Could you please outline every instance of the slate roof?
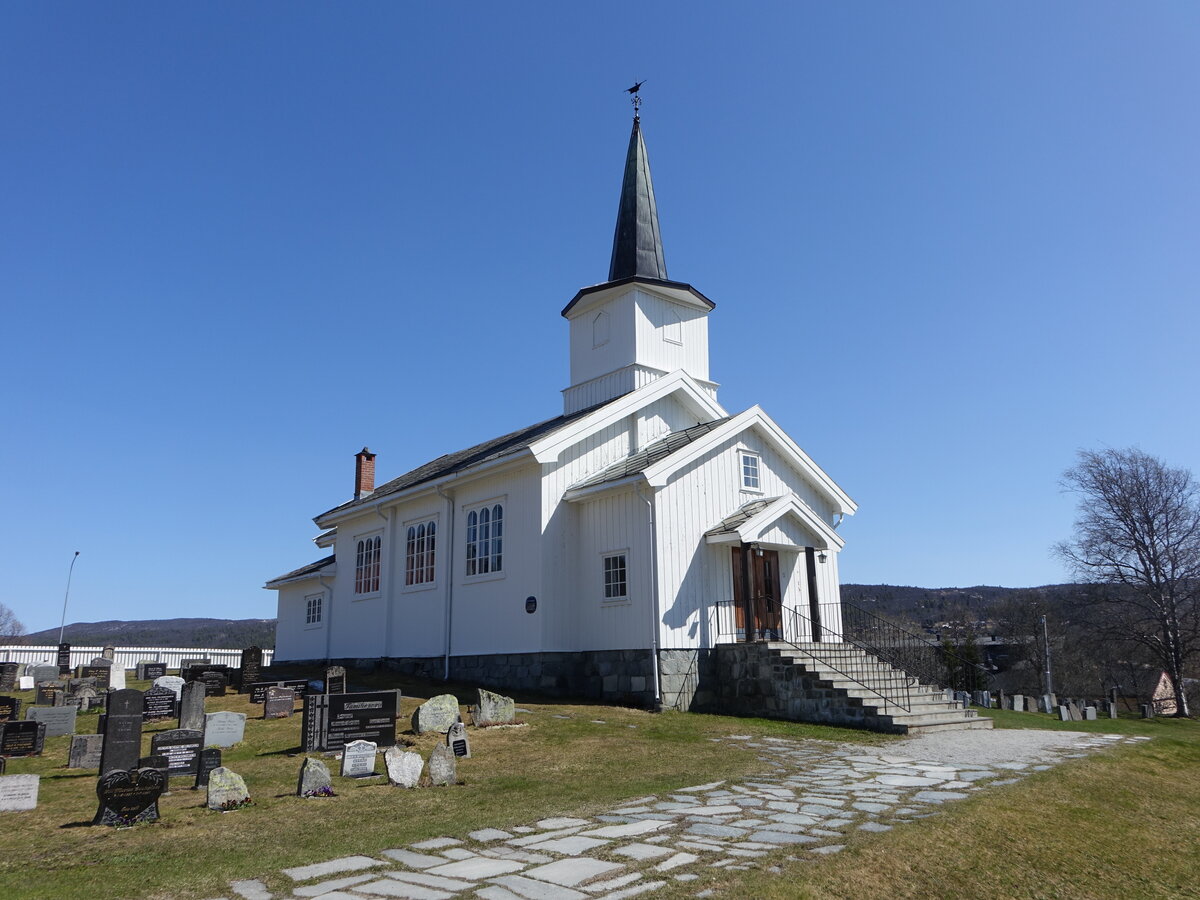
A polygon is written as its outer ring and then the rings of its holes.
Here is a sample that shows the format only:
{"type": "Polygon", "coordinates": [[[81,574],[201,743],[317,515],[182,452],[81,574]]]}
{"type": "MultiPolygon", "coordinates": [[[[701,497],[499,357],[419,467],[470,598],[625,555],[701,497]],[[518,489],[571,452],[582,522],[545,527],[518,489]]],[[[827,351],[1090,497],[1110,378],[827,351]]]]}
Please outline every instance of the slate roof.
{"type": "Polygon", "coordinates": [[[667,275],[655,198],[646,149],[640,126],[640,118],[635,115],[626,159],[610,264],[609,281],[638,276],[667,280],[667,275]]]}
{"type": "Polygon", "coordinates": [[[745,504],[724,519],[716,526],[705,533],[706,535],[716,535],[736,532],[738,528],[780,498],[772,497],[753,500],[745,504]]]}
{"type": "Polygon", "coordinates": [[[729,421],[730,417],[725,417],[674,432],[636,452],[625,459],[572,486],[572,490],[590,487],[620,480],[640,473],[654,464],[729,421]]]}
{"type": "Polygon", "coordinates": [[[528,448],[531,443],[587,415],[611,401],[606,402],[569,414],[549,419],[459,451],[441,456],[382,485],[364,497],[341,504],[317,516],[318,520],[324,516],[375,503],[381,498],[466,469],[478,464],[514,455],[528,448]]]}
{"type": "Polygon", "coordinates": [[[322,559],[272,579],[267,582],[267,586],[286,581],[297,579],[307,575],[312,575],[327,567],[335,562],[335,556],[331,555],[322,559]]]}

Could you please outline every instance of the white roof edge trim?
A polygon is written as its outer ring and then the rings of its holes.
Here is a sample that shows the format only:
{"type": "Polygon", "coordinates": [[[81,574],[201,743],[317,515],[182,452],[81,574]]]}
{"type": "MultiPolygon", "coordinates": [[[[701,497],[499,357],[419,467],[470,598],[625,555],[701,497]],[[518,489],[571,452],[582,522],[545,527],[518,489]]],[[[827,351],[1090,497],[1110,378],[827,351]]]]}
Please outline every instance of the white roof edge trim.
{"type": "Polygon", "coordinates": [[[714,446],[751,426],[759,426],[768,439],[778,447],[811,482],[833,500],[837,511],[852,516],[858,507],[853,500],[789,437],[757,404],[734,417],[728,422],[646,469],[644,473],[649,484],[654,487],[663,487],[671,474],[693,461],[714,446]]]}
{"type": "Polygon", "coordinates": [[[724,408],[704,392],[695,380],[682,369],[678,369],[610,402],[593,412],[545,437],[530,443],[528,448],[539,463],[553,462],[563,450],[595,431],[608,426],[654,401],[678,392],[685,394],[695,406],[715,419],[729,415],[724,408]]]}
{"type": "Polygon", "coordinates": [[[644,481],[642,473],[636,473],[618,480],[605,482],[587,487],[568,489],[563,495],[563,499],[569,502],[573,502],[587,498],[596,494],[623,489],[628,489],[633,486],[644,481]]]}
{"type": "Polygon", "coordinates": [[[317,580],[323,577],[327,577],[331,574],[336,574],[336,563],[332,562],[318,570],[302,575],[279,579],[274,579],[265,583],[263,589],[272,590],[290,584],[313,580],[317,580]]]}
{"type": "Polygon", "coordinates": [[[765,509],[742,524],[737,531],[744,541],[752,542],[764,531],[785,515],[791,514],[827,541],[827,547],[818,549],[841,550],[846,542],[805,503],[794,494],[788,494],[768,505],[765,509]]]}

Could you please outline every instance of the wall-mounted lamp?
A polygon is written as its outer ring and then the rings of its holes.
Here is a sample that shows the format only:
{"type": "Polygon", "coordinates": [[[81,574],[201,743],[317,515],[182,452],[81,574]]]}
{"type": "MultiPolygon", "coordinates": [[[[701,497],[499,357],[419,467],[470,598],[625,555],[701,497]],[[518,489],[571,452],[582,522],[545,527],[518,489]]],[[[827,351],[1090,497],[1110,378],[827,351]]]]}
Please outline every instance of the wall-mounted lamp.
{"type": "Polygon", "coordinates": [[[823,564],[827,562],[828,556],[824,550],[819,550],[817,556],[818,561],[823,564]]]}

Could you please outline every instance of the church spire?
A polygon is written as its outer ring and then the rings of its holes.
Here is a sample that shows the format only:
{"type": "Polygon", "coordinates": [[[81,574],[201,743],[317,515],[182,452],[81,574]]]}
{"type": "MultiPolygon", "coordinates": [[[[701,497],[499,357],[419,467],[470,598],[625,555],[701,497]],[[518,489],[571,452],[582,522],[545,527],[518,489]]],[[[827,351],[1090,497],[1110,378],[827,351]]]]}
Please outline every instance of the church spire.
{"type": "Polygon", "coordinates": [[[609,282],[632,277],[645,277],[666,281],[667,277],[657,211],[647,152],[640,127],[640,117],[635,114],[626,160],[610,265],[609,282]]]}

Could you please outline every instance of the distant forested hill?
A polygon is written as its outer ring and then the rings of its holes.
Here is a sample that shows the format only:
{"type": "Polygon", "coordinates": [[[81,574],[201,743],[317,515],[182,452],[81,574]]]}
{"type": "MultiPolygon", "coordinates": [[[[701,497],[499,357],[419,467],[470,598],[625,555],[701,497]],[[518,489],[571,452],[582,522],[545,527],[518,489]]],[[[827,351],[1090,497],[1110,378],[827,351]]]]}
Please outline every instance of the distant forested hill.
{"type": "Polygon", "coordinates": [[[986,621],[998,608],[1015,601],[1038,601],[1049,606],[1057,606],[1082,594],[1088,588],[1078,584],[1063,584],[1024,588],[1009,588],[990,586],[978,586],[959,588],[925,588],[883,584],[873,585],[845,584],[840,588],[843,600],[883,616],[905,618],[929,626],[939,622],[969,618],[986,621]]]}
{"type": "MultiPolygon", "coordinates": [[[[265,648],[274,648],[276,619],[256,619],[234,620],[199,618],[170,619],[137,621],[109,621],[93,623],[74,623],[66,626],[63,640],[77,645],[152,646],[188,648],[243,648],[255,645],[265,648]]],[[[24,636],[23,642],[29,644],[57,644],[60,630],[52,628],[24,636]]]]}

